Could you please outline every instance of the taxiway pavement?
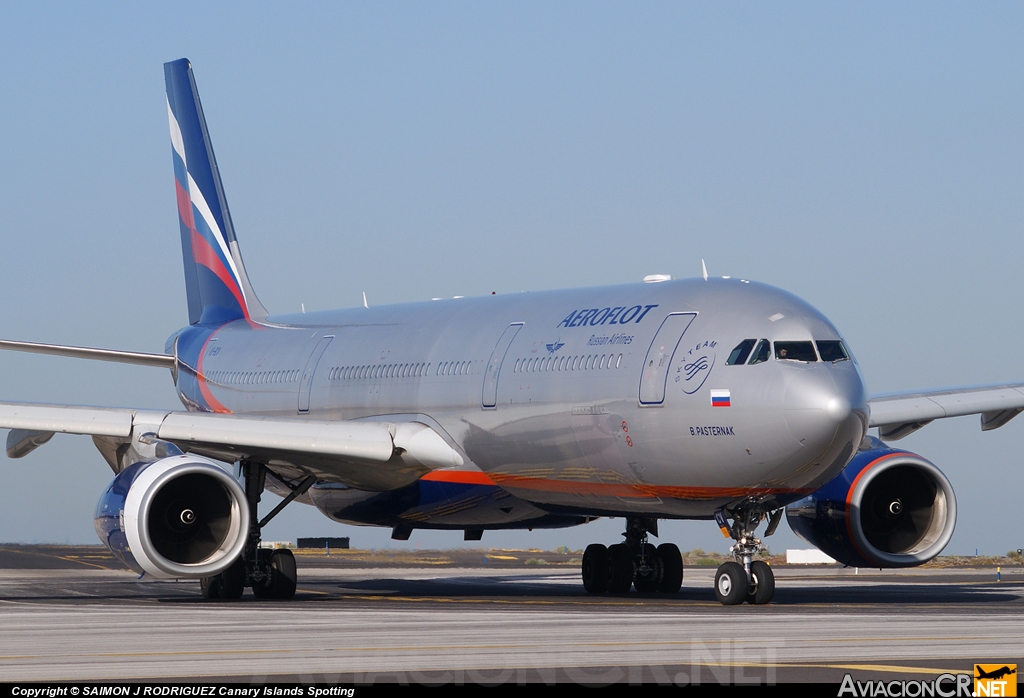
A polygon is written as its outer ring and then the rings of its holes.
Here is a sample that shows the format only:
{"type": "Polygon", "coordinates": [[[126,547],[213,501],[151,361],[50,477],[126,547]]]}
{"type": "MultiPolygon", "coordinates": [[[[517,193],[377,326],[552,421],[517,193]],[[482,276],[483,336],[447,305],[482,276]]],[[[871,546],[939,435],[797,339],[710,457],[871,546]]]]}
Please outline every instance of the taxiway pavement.
{"type": "Polygon", "coordinates": [[[274,681],[383,683],[653,682],[670,684],[817,681],[839,682],[846,672],[858,679],[930,679],[944,672],[971,672],[974,663],[1024,662],[1024,568],[1004,568],[997,583],[994,570],[965,568],[884,571],[778,567],[776,599],[768,606],[721,607],[712,596],[713,567],[688,567],[679,595],[590,596],[584,593],[576,567],[352,567],[299,559],[299,590],[292,601],[258,601],[249,594],[235,602],[204,602],[196,582],[148,580],[117,569],[106,556],[0,548],[0,676],[7,681],[100,680],[229,680],[253,684],[274,681]]]}

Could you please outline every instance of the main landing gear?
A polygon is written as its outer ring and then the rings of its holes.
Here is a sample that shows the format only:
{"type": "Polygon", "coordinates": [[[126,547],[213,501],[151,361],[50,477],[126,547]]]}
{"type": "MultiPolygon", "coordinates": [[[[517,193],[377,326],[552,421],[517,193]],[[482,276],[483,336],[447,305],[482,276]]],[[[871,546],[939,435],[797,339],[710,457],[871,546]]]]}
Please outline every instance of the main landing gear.
{"type": "Polygon", "coordinates": [[[307,477],[269,514],[262,519],[258,519],[258,506],[265,483],[266,470],[262,464],[246,460],[241,462],[245,483],[245,492],[250,513],[248,540],[242,555],[225,571],[215,576],[201,579],[201,592],[206,599],[239,599],[248,586],[257,598],[285,600],[293,598],[296,590],[297,574],[295,558],[289,549],[267,550],[260,548],[260,530],[289,503],[302,494],[316,481],[314,476],[307,477]]]}
{"type": "MultiPolygon", "coordinates": [[[[752,558],[764,549],[760,539],[754,537],[755,528],[765,516],[761,508],[734,509],[732,527],[728,526],[724,512],[716,512],[716,519],[725,534],[737,541],[731,548],[735,561],[726,562],[719,566],[715,576],[714,592],[718,601],[724,605],[737,605],[745,601],[751,604],[767,604],[772,600],[775,588],[774,575],[769,565],[763,561],[752,558]]],[[[766,536],[773,534],[781,519],[782,510],[778,509],[771,513],[766,536]]]]}
{"type": "Polygon", "coordinates": [[[676,593],[680,589],[683,576],[683,563],[678,547],[668,542],[657,547],[647,542],[647,533],[657,534],[657,523],[656,519],[628,518],[623,543],[606,546],[599,544],[590,544],[585,550],[582,565],[582,575],[584,587],[588,593],[626,593],[633,585],[638,592],[676,593]]]}

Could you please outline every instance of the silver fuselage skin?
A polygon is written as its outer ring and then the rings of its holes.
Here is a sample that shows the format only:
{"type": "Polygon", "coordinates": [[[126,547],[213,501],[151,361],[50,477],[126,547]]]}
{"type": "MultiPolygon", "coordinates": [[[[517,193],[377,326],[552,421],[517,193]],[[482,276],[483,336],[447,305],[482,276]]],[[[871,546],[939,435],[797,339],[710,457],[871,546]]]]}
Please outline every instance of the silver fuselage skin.
{"type": "MultiPolygon", "coordinates": [[[[533,511],[576,516],[638,516],[660,518],[709,518],[720,508],[756,496],[782,505],[804,496],[834,477],[855,453],[868,425],[867,396],[856,360],[806,362],[772,359],[756,365],[725,365],[731,350],[744,339],[779,341],[838,340],[841,335],[827,318],[796,296],[767,285],[735,279],[690,280],[455,299],[274,317],[262,325],[238,320],[212,331],[197,352],[198,393],[179,384],[180,399],[191,409],[336,420],[375,419],[420,421],[433,427],[464,458],[463,472],[484,474],[513,500],[528,503],[533,511]]],[[[514,517],[492,505],[493,515],[477,512],[474,526],[507,527],[528,525],[521,506],[514,517]]],[[[331,517],[356,523],[380,523],[331,513],[342,507],[316,502],[331,517]]],[[[436,515],[432,525],[458,527],[467,521],[436,515]]],[[[330,472],[317,472],[329,490],[330,472]]]]}

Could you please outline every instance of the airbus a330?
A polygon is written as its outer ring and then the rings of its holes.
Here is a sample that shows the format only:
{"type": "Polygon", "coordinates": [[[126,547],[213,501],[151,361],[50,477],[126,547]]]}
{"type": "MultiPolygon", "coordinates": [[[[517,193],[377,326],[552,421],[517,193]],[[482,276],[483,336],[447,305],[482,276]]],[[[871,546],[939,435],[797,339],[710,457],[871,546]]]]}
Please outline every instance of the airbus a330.
{"type": "Polygon", "coordinates": [[[719,566],[713,589],[722,604],[769,603],[776,587],[756,532],[763,521],[770,536],[785,514],[794,531],[840,562],[860,567],[918,566],[938,555],[953,535],[956,501],[948,479],[927,459],[886,445],[938,418],[980,413],[983,430],[1000,427],[1024,409],[1024,383],[868,398],[857,363],[836,326],[806,302],[780,289],[737,278],[649,279],[647,283],[270,316],[257,298],[246,273],[190,65],[184,58],[164,65],[189,324],[171,335],[160,355],[4,340],[2,348],[169,368],[185,411],[0,403],[0,427],[8,428],[7,455],[22,458],[58,432],[89,435],[116,475],[97,506],[95,525],[99,537],[127,566],[156,577],[199,579],[207,598],[238,598],[249,587],[257,597],[291,598],[296,590],[296,562],[289,551],[260,549],[260,529],[287,504],[305,502],[338,522],[389,527],[402,540],[418,528],[465,530],[465,540],[479,540],[485,530],[576,526],[602,516],[625,519],[624,541],[587,546],[582,562],[582,583],[590,593],[676,593],[684,576],[681,554],[673,543],[652,544],[660,519],[713,519],[733,541],[733,560],[719,566]],[[285,499],[262,519],[256,511],[265,488],[285,499]]]}

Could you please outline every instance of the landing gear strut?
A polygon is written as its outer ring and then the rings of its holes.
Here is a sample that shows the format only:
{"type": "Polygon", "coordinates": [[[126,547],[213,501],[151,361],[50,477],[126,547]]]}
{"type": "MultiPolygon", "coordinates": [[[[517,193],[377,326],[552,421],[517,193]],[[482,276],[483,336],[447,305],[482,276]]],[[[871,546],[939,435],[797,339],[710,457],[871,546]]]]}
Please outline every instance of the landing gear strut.
{"type": "Polygon", "coordinates": [[[608,547],[600,544],[591,544],[585,550],[582,565],[582,575],[584,587],[588,593],[627,593],[632,586],[640,592],[676,593],[680,589],[683,576],[683,566],[680,552],[674,544],[666,543],[656,547],[647,540],[648,533],[657,535],[657,519],[627,518],[626,530],[623,534],[625,541],[608,547]]]}
{"type": "Polygon", "coordinates": [[[244,459],[240,464],[245,481],[245,490],[250,516],[247,542],[242,554],[227,570],[215,576],[201,579],[201,590],[204,597],[210,599],[237,599],[241,597],[246,587],[251,587],[256,598],[286,600],[294,597],[298,577],[293,553],[289,549],[265,550],[260,548],[261,529],[289,503],[302,494],[316,481],[314,476],[307,477],[272,511],[261,520],[258,516],[258,506],[265,483],[266,469],[262,464],[244,459]]]}
{"type": "MultiPolygon", "coordinates": [[[[724,605],[737,605],[746,601],[752,604],[767,604],[772,600],[775,588],[774,575],[769,565],[762,560],[753,560],[753,557],[765,549],[760,539],[754,537],[754,531],[765,515],[761,507],[736,508],[732,513],[733,524],[729,527],[724,511],[716,511],[715,518],[724,533],[737,541],[730,549],[735,560],[721,564],[716,572],[714,589],[717,600],[724,605]]],[[[772,535],[781,519],[781,510],[776,510],[769,516],[770,522],[766,535],[772,535]]]]}

